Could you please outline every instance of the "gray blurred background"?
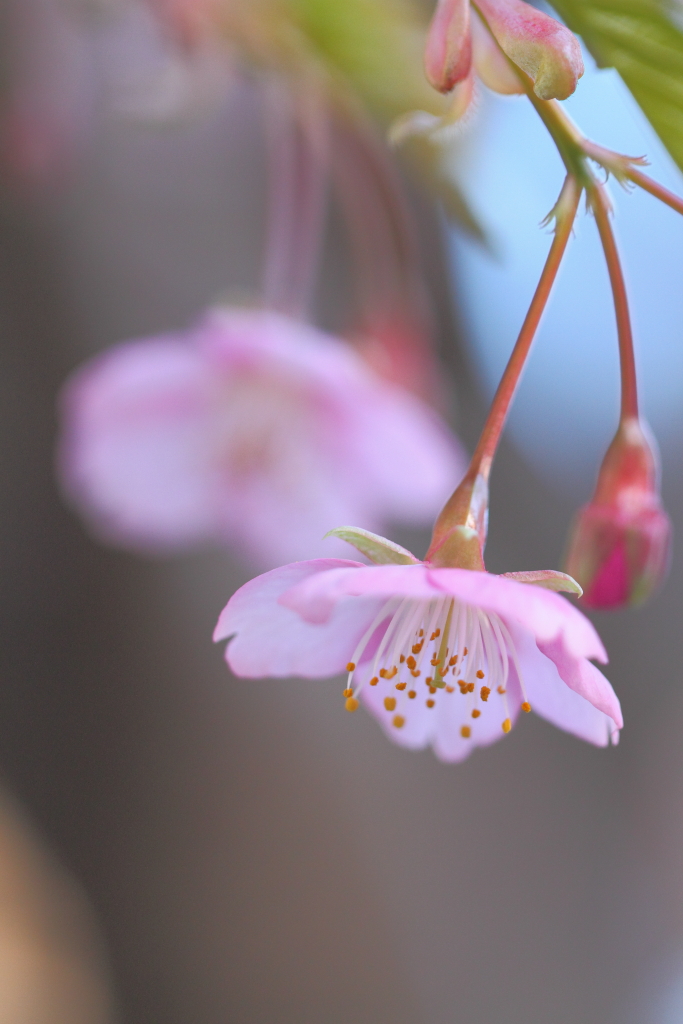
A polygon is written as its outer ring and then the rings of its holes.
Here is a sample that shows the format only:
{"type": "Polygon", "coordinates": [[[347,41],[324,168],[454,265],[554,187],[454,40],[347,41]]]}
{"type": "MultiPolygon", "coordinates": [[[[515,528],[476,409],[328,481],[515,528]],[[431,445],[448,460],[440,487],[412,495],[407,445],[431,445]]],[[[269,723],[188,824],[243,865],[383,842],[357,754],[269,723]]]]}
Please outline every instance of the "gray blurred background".
{"type": "MultiPolygon", "coordinates": [[[[53,474],[56,393],[68,371],[93,352],[122,339],[182,326],[220,292],[254,292],[263,232],[263,156],[253,95],[238,84],[219,110],[185,125],[151,129],[99,114],[67,180],[58,188],[26,193],[6,185],[0,201],[0,438],[1,520],[0,763],[8,811],[0,823],[0,870],[4,835],[19,827],[28,853],[4,859],[19,921],[32,898],[41,906],[40,941],[58,950],[72,949],[77,981],[67,992],[34,960],[28,991],[44,985],[53,1009],[0,1010],[0,1024],[568,1024],[675,1024],[683,1019],[683,700],[681,660],[683,587],[679,557],[663,593],[643,612],[595,616],[612,658],[609,674],[623,702],[626,725],[619,748],[596,751],[530,715],[507,739],[456,767],[391,746],[368,716],[344,714],[336,683],[233,680],[210,637],[217,613],[250,571],[211,550],[166,561],[146,560],[97,545],[59,498],[53,474]],[[47,924],[45,908],[61,885],[64,896],[47,924]],[[38,857],[28,883],[18,879],[38,857]]],[[[558,566],[571,513],[592,487],[590,466],[573,493],[562,493],[533,473],[518,450],[504,444],[494,475],[488,567],[495,571],[558,566]]],[[[458,392],[456,427],[471,448],[483,419],[484,405],[462,345],[466,330],[449,295],[436,222],[423,202],[423,241],[432,290],[441,312],[442,348],[458,392]]],[[[335,251],[332,237],[319,313],[324,323],[335,323],[335,251]]],[[[679,464],[668,464],[664,491],[674,522],[683,511],[679,464]]],[[[0,1004],[11,988],[5,949],[0,942],[0,1004]]],[[[11,900],[0,883],[0,927],[12,929],[11,900]]],[[[427,537],[397,537],[423,553],[427,537]]]]}

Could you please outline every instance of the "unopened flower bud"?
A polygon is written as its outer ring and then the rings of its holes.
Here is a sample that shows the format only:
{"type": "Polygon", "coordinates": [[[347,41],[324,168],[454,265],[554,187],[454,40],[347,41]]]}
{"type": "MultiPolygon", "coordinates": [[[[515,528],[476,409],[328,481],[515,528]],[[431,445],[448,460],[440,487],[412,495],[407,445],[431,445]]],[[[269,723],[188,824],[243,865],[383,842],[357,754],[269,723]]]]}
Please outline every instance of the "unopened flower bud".
{"type": "Polygon", "coordinates": [[[521,0],[476,0],[476,5],[498,43],[507,56],[533,80],[535,93],[542,99],[565,99],[573,93],[579,78],[584,74],[584,66],[579,42],[572,32],[553,18],[521,0]]]}
{"type": "Polygon", "coordinates": [[[489,30],[484,24],[475,8],[471,13],[471,29],[473,49],[473,61],[477,74],[485,86],[500,94],[507,95],[523,94],[524,88],[519,77],[489,30]]]}
{"type": "Polygon", "coordinates": [[[425,51],[425,70],[428,81],[434,88],[443,93],[449,92],[460,82],[467,78],[471,68],[472,50],[470,31],[470,0],[439,0],[429,29],[425,51]]]}
{"type": "Polygon", "coordinates": [[[600,470],[596,491],[590,503],[580,510],[573,525],[565,568],[584,588],[583,603],[596,608],[613,608],[644,603],[663,580],[668,569],[671,531],[670,520],[661,505],[658,484],[658,461],[654,443],[648,438],[639,420],[631,419],[622,424],[606,455],[600,470]]]}

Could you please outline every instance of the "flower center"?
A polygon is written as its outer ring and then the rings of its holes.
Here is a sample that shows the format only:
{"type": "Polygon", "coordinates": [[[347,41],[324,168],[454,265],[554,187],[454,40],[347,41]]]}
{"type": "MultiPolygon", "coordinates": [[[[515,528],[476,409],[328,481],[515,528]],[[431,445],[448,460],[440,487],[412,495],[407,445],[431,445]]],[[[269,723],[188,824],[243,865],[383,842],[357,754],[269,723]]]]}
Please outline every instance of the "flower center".
{"type": "Polygon", "coordinates": [[[462,700],[460,734],[465,739],[471,738],[485,715],[500,713],[502,730],[507,733],[512,728],[507,693],[510,665],[514,666],[524,699],[521,709],[530,711],[514,643],[506,626],[497,615],[447,597],[428,601],[393,597],[382,608],[359,643],[347,668],[349,675],[344,695],[347,710],[354,711],[358,706],[357,696],[365,684],[382,687],[386,694],[383,703],[395,729],[403,727],[420,702],[437,711],[448,701],[462,700]],[[389,620],[373,656],[367,652],[382,625],[389,620]]]}

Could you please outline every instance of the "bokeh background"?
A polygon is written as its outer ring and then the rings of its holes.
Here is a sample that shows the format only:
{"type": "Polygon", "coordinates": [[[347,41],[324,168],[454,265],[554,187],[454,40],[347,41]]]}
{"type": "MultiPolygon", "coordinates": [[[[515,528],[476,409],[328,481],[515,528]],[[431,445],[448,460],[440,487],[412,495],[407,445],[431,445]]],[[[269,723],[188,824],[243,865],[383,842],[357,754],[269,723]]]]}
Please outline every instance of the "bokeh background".
{"type": "MultiPolygon", "coordinates": [[[[594,616],[611,656],[610,677],[622,700],[626,724],[619,748],[596,751],[530,715],[507,739],[456,767],[389,745],[368,716],[344,714],[335,682],[245,682],[232,678],[210,637],[217,613],[250,571],[214,549],[166,560],[144,559],[95,544],[59,496],[53,472],[57,391],[73,366],[113,342],[187,324],[214,295],[254,292],[263,235],[264,152],[252,90],[238,80],[217,109],[173,127],[134,125],[98,102],[77,159],[58,187],[23,191],[6,183],[0,199],[0,581],[0,772],[0,1023],[11,1024],[583,1024],[677,1024],[683,1020],[683,580],[679,555],[663,592],[643,611],[594,616]]],[[[572,513],[587,496],[615,413],[615,342],[587,218],[583,218],[494,473],[488,565],[494,571],[557,566],[572,513]]],[[[426,201],[417,199],[426,271],[439,315],[441,352],[454,386],[453,423],[471,448],[548,244],[538,225],[559,186],[559,167],[519,102],[486,101],[462,140],[462,180],[492,236],[488,253],[449,233],[426,201]]],[[[618,224],[633,292],[647,411],[662,441],[665,499],[675,524],[683,519],[683,332],[680,279],[683,234],[674,217],[647,197],[618,195],[618,224]]],[[[658,176],[675,185],[675,173],[611,73],[593,73],[574,112],[605,143],[654,155],[658,176]]],[[[331,231],[318,306],[320,320],[334,327],[338,317],[338,251],[331,231]]],[[[96,48],[87,59],[95,97],[105,56],[96,48]]],[[[422,553],[428,537],[405,534],[396,538],[422,553]]]]}

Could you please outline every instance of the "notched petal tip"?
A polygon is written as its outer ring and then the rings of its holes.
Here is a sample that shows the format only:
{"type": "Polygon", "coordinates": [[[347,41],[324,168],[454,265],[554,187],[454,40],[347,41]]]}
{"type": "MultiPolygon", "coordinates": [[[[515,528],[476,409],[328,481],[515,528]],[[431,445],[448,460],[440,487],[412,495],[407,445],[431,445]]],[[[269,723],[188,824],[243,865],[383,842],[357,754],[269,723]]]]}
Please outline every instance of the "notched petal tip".
{"type": "Polygon", "coordinates": [[[406,549],[389,540],[364,529],[348,526],[331,529],[324,537],[337,537],[352,545],[375,564],[393,564],[406,565],[419,564],[419,560],[406,549]]]}
{"type": "Polygon", "coordinates": [[[578,597],[582,596],[583,592],[582,588],[574,578],[566,573],[554,570],[539,570],[537,571],[527,571],[513,572],[501,574],[503,578],[510,579],[522,583],[531,584],[558,592],[571,593],[578,597]]]}

